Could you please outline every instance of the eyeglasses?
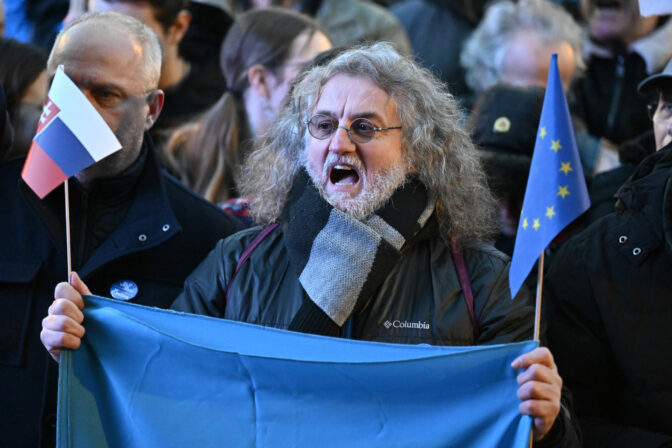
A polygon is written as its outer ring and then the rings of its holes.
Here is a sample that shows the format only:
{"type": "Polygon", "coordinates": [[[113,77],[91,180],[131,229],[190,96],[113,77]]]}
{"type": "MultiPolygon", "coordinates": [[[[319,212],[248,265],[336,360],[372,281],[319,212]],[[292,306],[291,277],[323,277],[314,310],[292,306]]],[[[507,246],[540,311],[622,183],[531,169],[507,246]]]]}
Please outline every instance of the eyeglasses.
{"type": "Polygon", "coordinates": [[[308,127],[309,132],[315,139],[323,140],[330,137],[340,128],[345,129],[352,141],[358,143],[366,143],[373,139],[376,132],[402,128],[401,126],[378,128],[369,120],[365,118],[358,118],[352,121],[350,127],[340,126],[335,118],[325,115],[319,114],[312,117],[309,121],[305,122],[308,127]]]}

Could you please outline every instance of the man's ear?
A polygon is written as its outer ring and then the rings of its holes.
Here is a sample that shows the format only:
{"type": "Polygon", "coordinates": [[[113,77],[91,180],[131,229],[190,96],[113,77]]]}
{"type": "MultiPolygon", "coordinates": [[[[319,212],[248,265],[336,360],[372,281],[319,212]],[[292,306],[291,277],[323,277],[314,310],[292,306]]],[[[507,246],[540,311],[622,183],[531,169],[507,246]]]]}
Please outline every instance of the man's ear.
{"type": "Polygon", "coordinates": [[[168,42],[174,45],[178,45],[183,38],[187,31],[190,25],[191,21],[191,15],[189,11],[185,10],[181,10],[177,15],[174,21],[167,31],[167,38],[168,42]]]}
{"type": "Polygon", "coordinates": [[[158,118],[163,106],[165,94],[162,90],[158,89],[149,94],[148,99],[149,111],[147,115],[144,127],[145,131],[149,130],[154,124],[158,118]]]}
{"type": "Polygon", "coordinates": [[[266,99],[270,99],[270,92],[268,84],[269,77],[269,73],[267,68],[260,64],[256,64],[248,69],[247,74],[249,84],[252,89],[260,96],[266,99]]]}

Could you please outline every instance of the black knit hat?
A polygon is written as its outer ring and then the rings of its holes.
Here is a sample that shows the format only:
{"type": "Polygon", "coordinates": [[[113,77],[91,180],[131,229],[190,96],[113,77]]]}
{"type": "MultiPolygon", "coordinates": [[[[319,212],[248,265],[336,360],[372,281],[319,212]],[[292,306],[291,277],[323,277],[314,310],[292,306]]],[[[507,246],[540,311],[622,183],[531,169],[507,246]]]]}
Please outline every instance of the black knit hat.
{"type": "Polygon", "coordinates": [[[501,151],[523,155],[531,157],[533,152],[544,98],[545,89],[541,87],[532,87],[524,88],[500,84],[489,88],[477,99],[469,119],[469,123],[474,141],[479,148],[492,151],[501,151]]]}
{"type": "Polygon", "coordinates": [[[638,86],[638,91],[643,94],[649,93],[659,88],[662,84],[666,84],[672,87],[672,58],[667,64],[661,73],[655,74],[648,77],[643,80],[638,86]]]}

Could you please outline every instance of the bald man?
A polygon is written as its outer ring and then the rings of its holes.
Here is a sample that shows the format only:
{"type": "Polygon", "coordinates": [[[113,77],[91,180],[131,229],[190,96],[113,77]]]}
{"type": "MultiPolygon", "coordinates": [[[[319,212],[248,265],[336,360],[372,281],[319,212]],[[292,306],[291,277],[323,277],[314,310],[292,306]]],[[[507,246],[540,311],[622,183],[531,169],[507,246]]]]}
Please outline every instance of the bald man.
{"type": "MultiPolygon", "coordinates": [[[[151,140],[146,133],[158,118],[165,95],[157,87],[161,69],[161,51],[155,34],[138,20],[116,13],[108,12],[85,15],[68,25],[58,36],[48,62],[48,72],[51,77],[59,65],[87,97],[115,134],[122,145],[121,150],[77,174],[70,182],[73,269],[85,278],[94,293],[147,305],[168,307],[182,288],[182,282],[218,240],[241,228],[239,223],[198,197],[160,170],[151,140]]],[[[0,425],[4,446],[54,445],[57,380],[57,364],[46,356],[39,342],[40,322],[49,307],[55,285],[66,276],[65,236],[62,186],[40,201],[19,178],[23,160],[0,164],[0,214],[4,217],[0,222],[0,391],[3,414],[0,425]]]]}

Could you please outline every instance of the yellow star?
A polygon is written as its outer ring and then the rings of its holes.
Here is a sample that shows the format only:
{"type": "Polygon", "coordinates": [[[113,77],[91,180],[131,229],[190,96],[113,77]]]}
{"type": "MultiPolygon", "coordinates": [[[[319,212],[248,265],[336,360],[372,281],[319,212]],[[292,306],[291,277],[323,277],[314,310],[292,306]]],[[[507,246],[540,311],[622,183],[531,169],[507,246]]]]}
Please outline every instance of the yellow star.
{"type": "Polygon", "coordinates": [[[556,212],[554,210],[554,206],[550,206],[552,207],[546,207],[546,215],[544,215],[550,219],[552,219],[552,217],[556,215],[556,212]]]}
{"type": "Polygon", "coordinates": [[[545,127],[541,127],[540,136],[543,139],[547,134],[546,128],[545,127]]]}
{"type": "Polygon", "coordinates": [[[538,230],[540,226],[539,219],[534,219],[533,223],[533,227],[536,232],[538,230]]]}
{"type": "Polygon", "coordinates": [[[524,218],[523,222],[523,226],[522,226],[524,230],[526,230],[529,224],[528,225],[528,221],[527,218],[524,218]]]}
{"type": "Polygon", "coordinates": [[[562,148],[561,144],[559,139],[557,140],[552,140],[551,150],[553,150],[557,155],[557,151],[562,148]]]}
{"type": "Polygon", "coordinates": [[[564,185],[566,186],[558,186],[558,191],[556,195],[558,195],[562,197],[563,200],[568,194],[569,196],[570,192],[568,190],[568,185],[564,185]]]}
{"type": "Polygon", "coordinates": [[[566,176],[571,171],[573,171],[573,168],[571,166],[571,162],[567,161],[569,162],[561,162],[561,166],[560,171],[562,171],[566,176]]]}

